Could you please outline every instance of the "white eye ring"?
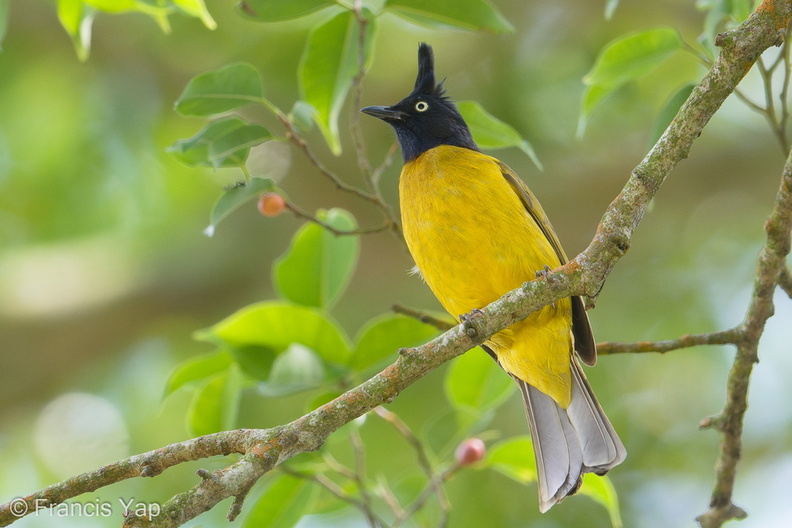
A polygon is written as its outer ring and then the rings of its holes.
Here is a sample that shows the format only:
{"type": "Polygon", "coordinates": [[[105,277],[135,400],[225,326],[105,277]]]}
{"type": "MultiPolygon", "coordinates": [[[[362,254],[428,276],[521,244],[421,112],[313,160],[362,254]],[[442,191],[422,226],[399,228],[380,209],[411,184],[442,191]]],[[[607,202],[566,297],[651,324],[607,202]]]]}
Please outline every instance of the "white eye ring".
{"type": "Polygon", "coordinates": [[[416,111],[420,112],[424,112],[428,110],[429,108],[429,104],[423,101],[418,101],[415,105],[415,107],[416,111]]]}

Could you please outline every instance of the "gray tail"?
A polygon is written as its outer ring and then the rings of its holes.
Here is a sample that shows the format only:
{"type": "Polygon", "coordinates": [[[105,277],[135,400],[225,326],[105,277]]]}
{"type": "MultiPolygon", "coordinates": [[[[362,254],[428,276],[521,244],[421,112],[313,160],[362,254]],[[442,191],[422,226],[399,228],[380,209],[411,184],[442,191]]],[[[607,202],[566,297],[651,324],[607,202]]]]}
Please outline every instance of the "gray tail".
{"type": "Polygon", "coordinates": [[[591,472],[601,475],[622,462],[626,455],[626,450],[595,397],[577,360],[572,357],[572,395],[570,407],[562,409],[553,399],[521,380],[515,378],[522,392],[534,447],[537,469],[540,512],[545,512],[556,503],[579,489],[583,473],[591,472]]]}

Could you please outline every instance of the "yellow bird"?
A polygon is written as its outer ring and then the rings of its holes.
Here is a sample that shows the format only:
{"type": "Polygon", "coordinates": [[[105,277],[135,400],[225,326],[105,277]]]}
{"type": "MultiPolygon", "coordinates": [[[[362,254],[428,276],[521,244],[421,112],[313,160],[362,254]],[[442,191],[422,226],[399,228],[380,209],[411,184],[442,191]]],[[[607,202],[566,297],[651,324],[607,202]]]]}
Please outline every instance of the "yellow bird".
{"type": "MultiPolygon", "coordinates": [[[[400,205],[404,236],[419,272],[445,309],[457,319],[492,302],[536,276],[536,271],[558,267],[568,260],[549,221],[535,196],[511,169],[497,159],[480,152],[456,106],[444,94],[443,85],[435,82],[432,47],[422,43],[419,48],[419,69],[413,92],[395,105],[363,107],[362,112],[384,120],[394,128],[402,151],[404,163],[400,178],[400,205]]],[[[577,358],[592,366],[596,361],[596,347],[582,300],[578,296],[557,301],[491,337],[485,344],[485,348],[521,388],[533,442],[538,474],[539,508],[543,512],[579,488],[583,473],[603,474],[624,460],[626,450],[596,399],[577,358]]]]}

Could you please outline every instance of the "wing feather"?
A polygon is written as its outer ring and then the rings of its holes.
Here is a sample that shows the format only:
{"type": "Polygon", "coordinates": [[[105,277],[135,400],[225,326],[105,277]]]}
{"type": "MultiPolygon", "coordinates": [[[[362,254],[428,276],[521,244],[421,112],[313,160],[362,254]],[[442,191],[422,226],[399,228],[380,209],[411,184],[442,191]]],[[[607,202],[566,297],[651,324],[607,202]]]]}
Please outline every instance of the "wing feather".
{"type": "MultiPolygon", "coordinates": [[[[540,229],[553,248],[561,263],[566,263],[568,259],[547,216],[539,202],[527,186],[516,174],[512,169],[502,162],[498,161],[499,166],[504,177],[521,200],[526,210],[540,229]]],[[[596,346],[588,317],[582,299],[577,296],[571,297],[572,305],[572,328],[576,352],[584,363],[592,367],[596,362],[596,346]]]]}

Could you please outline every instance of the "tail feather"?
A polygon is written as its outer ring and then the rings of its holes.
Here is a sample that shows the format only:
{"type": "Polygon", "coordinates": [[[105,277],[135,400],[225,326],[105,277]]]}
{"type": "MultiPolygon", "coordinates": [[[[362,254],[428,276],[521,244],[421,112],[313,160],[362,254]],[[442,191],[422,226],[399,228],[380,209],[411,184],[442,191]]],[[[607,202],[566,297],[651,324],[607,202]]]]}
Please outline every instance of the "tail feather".
{"type": "Polygon", "coordinates": [[[537,471],[540,505],[540,511],[545,512],[554,504],[577,489],[580,475],[580,469],[583,465],[582,450],[570,448],[579,444],[575,431],[565,413],[550,397],[517,378],[525,403],[531,434],[533,440],[537,471]]]}
{"type": "Polygon", "coordinates": [[[596,473],[604,473],[612,467],[622,462],[626,454],[625,449],[614,429],[597,400],[579,364],[573,360],[572,374],[573,378],[573,394],[571,403],[566,412],[578,432],[584,457],[582,463],[596,473]]]}
{"type": "Polygon", "coordinates": [[[577,361],[573,358],[573,373],[572,402],[567,409],[561,408],[553,399],[517,378],[523,397],[534,446],[537,469],[540,511],[544,512],[568,495],[577,492],[583,473],[593,472],[601,475],[624,460],[626,451],[618,436],[597,401],[577,361]]]}

